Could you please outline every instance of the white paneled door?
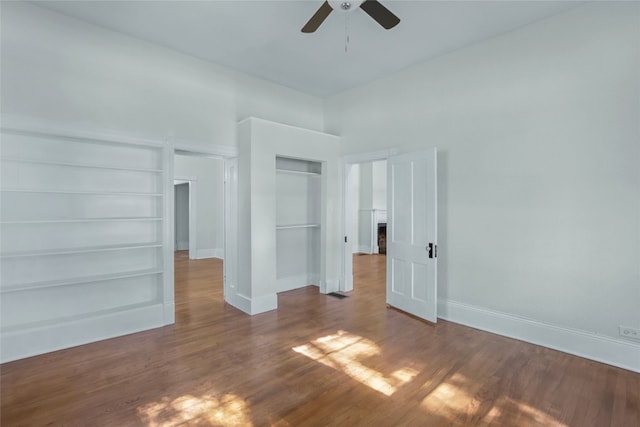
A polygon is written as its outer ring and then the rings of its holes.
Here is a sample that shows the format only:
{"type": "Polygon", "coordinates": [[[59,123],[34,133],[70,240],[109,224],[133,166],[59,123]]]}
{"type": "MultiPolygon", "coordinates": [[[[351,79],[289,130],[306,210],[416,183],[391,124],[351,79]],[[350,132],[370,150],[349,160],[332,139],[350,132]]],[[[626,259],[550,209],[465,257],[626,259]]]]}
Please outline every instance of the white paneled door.
{"type": "Polygon", "coordinates": [[[387,265],[387,303],[393,307],[433,323],[437,322],[437,210],[436,169],[437,149],[416,152],[395,156],[388,159],[388,190],[387,265]]]}

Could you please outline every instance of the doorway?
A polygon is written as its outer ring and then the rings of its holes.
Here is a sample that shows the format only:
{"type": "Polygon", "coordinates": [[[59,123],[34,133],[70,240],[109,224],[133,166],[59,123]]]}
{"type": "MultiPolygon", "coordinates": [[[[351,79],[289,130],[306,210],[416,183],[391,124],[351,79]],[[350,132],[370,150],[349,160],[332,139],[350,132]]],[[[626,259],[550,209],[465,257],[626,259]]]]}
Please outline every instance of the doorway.
{"type": "Polygon", "coordinates": [[[174,251],[186,251],[189,259],[197,259],[196,247],[197,239],[197,213],[196,209],[197,203],[197,177],[175,177],[174,183],[174,251]]]}
{"type": "Polygon", "coordinates": [[[358,281],[354,279],[354,275],[378,282],[382,284],[386,283],[386,265],[387,187],[387,162],[385,158],[370,160],[345,163],[345,235],[347,239],[345,250],[345,290],[352,290],[358,281]]]}
{"type": "Polygon", "coordinates": [[[196,152],[180,151],[175,152],[173,157],[174,197],[174,228],[173,236],[174,248],[174,296],[176,300],[176,320],[187,319],[194,314],[187,311],[197,306],[186,302],[196,294],[203,304],[209,304],[223,294],[223,272],[225,237],[224,221],[225,217],[225,159],[196,152]]]}
{"type": "Polygon", "coordinates": [[[174,245],[175,251],[189,250],[189,184],[174,181],[175,233],[174,245]]]}
{"type": "MultiPolygon", "coordinates": [[[[386,264],[385,275],[387,305],[433,323],[437,320],[437,148],[398,155],[387,151],[386,156],[375,153],[358,157],[350,156],[344,159],[343,191],[345,244],[343,248],[344,279],[340,290],[351,291],[354,286],[353,252],[355,244],[359,253],[363,253],[363,248],[370,247],[369,253],[380,253],[379,244],[384,243],[386,264]],[[388,171],[386,194],[382,199],[389,202],[388,225],[386,208],[379,217],[372,202],[369,227],[361,225],[362,212],[369,206],[358,206],[354,191],[358,186],[357,163],[361,169],[365,162],[385,159],[387,164],[384,169],[388,171]],[[385,232],[383,242],[381,236],[375,233],[385,232]],[[363,240],[361,232],[367,234],[363,240]]],[[[360,178],[366,175],[360,172],[360,178]]]]}

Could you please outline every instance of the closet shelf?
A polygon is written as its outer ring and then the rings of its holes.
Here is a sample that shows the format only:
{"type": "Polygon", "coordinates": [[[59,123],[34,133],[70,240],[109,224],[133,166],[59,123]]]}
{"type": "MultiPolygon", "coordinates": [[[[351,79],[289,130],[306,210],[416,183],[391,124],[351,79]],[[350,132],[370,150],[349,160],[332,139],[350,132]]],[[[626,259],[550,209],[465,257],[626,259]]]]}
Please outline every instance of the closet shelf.
{"type": "Polygon", "coordinates": [[[315,172],[301,171],[285,169],[276,169],[276,173],[281,173],[297,175],[302,175],[320,177],[322,173],[315,172]]]}
{"type": "Polygon", "coordinates": [[[0,254],[0,258],[20,258],[25,257],[48,256],[73,254],[99,252],[124,250],[141,249],[162,247],[162,242],[151,242],[149,243],[140,243],[124,245],[111,245],[87,247],[40,250],[29,251],[0,254]]]}
{"type": "Polygon", "coordinates": [[[0,189],[0,192],[32,193],[43,194],[59,194],[82,195],[94,195],[117,196],[129,196],[136,197],[140,196],[149,197],[162,197],[163,193],[125,192],[103,191],[89,191],[67,190],[30,189],[16,189],[7,188],[3,189],[0,189]]]}
{"type": "Polygon", "coordinates": [[[140,270],[116,273],[87,276],[56,280],[51,280],[13,285],[0,288],[0,293],[6,293],[19,292],[38,289],[66,286],[89,283],[114,280],[144,276],[155,275],[164,273],[162,269],[146,269],[144,270],[140,270]]]}
{"type": "Polygon", "coordinates": [[[42,160],[13,157],[5,157],[0,160],[8,162],[24,163],[44,165],[59,166],[95,169],[101,169],[136,172],[157,173],[162,173],[161,169],[134,168],[113,166],[97,164],[66,162],[42,160]]]}
{"type": "Polygon", "coordinates": [[[311,228],[319,228],[321,224],[313,223],[311,224],[302,224],[282,225],[277,225],[276,228],[277,230],[290,229],[311,228]]]}
{"type": "Polygon", "coordinates": [[[162,221],[163,218],[159,217],[107,217],[103,218],[88,218],[66,219],[42,220],[26,220],[4,221],[0,222],[0,224],[35,224],[74,223],[97,222],[117,222],[140,221],[162,221]]]}

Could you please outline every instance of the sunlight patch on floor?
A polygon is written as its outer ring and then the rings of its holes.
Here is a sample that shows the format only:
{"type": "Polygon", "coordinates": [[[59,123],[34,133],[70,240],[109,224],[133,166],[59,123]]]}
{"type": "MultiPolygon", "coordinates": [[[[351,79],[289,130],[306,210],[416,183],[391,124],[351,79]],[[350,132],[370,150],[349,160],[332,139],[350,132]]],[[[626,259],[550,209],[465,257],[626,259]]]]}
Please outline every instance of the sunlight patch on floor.
{"type": "Polygon", "coordinates": [[[463,375],[456,373],[448,380],[440,384],[426,397],[421,401],[421,407],[430,413],[436,414],[452,422],[473,419],[475,423],[481,420],[489,425],[505,425],[512,424],[514,420],[518,420],[518,425],[538,425],[552,427],[568,427],[567,425],[557,420],[552,416],[531,406],[508,397],[502,396],[498,397],[492,407],[483,409],[479,406],[482,397],[475,397],[465,390],[466,379],[463,375]]]}
{"type": "Polygon", "coordinates": [[[464,377],[459,374],[454,374],[449,381],[440,384],[422,401],[421,406],[431,413],[439,414],[449,419],[451,415],[456,415],[459,413],[466,412],[467,407],[472,399],[462,387],[456,384],[464,383],[464,377]]]}
{"type": "Polygon", "coordinates": [[[187,422],[191,424],[201,424],[233,426],[251,426],[252,424],[247,414],[247,408],[244,400],[233,394],[226,394],[220,397],[206,395],[199,397],[187,394],[172,400],[166,396],[160,401],[147,404],[137,408],[138,414],[147,427],[160,427],[177,425],[187,422]]]}
{"type": "Polygon", "coordinates": [[[362,360],[380,354],[380,348],[372,341],[354,334],[339,330],[338,333],[319,338],[301,346],[294,347],[293,350],[329,367],[344,373],[359,382],[390,397],[401,386],[412,380],[418,372],[410,368],[401,368],[386,376],[382,373],[365,365],[362,360]]]}

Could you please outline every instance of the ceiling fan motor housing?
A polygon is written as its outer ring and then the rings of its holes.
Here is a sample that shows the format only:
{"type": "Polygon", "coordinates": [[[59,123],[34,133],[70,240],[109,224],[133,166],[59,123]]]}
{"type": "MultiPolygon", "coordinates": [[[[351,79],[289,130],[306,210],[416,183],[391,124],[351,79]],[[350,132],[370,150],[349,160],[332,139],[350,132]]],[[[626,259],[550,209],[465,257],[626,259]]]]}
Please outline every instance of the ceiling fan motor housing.
{"type": "Polygon", "coordinates": [[[344,12],[348,12],[357,9],[364,0],[351,0],[347,1],[343,0],[327,0],[329,4],[334,10],[344,12]]]}

